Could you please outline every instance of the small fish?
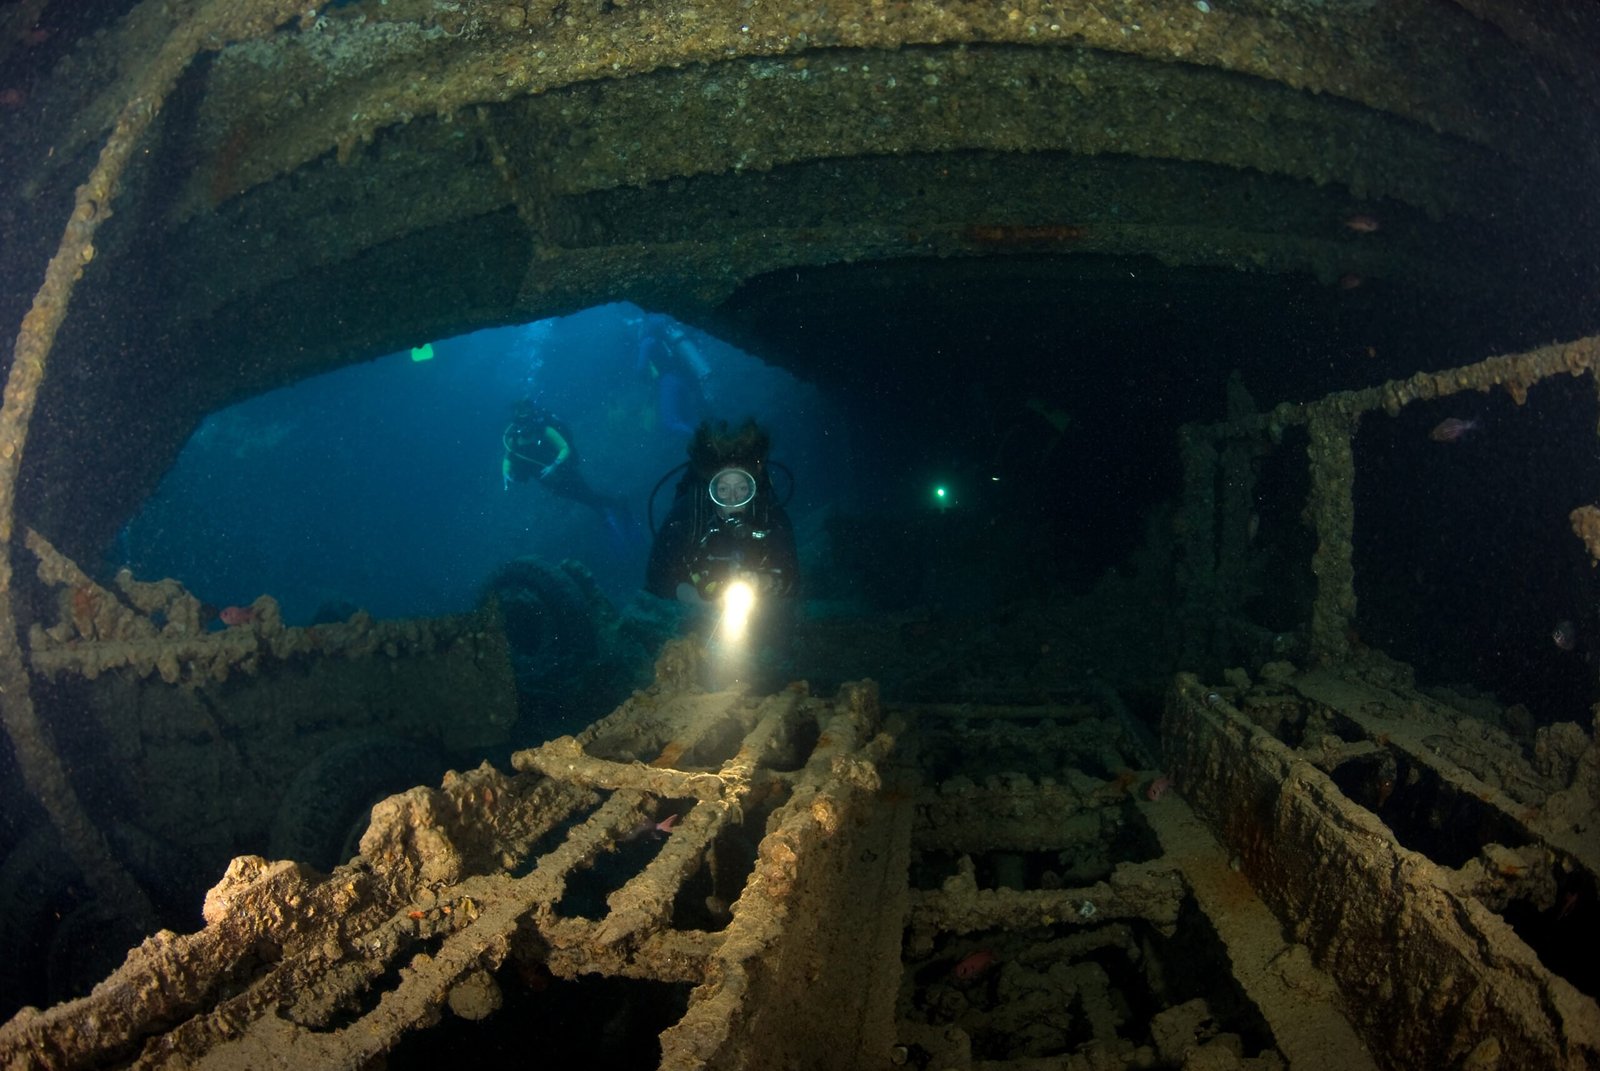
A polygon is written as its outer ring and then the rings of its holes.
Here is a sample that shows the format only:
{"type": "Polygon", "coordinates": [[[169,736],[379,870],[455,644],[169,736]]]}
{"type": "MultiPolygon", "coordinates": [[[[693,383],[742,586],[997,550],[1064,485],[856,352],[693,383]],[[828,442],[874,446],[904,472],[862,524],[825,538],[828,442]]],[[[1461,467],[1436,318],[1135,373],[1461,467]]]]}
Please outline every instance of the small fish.
{"type": "Polygon", "coordinates": [[[948,973],[952,979],[964,982],[975,980],[989,970],[996,961],[997,957],[991,950],[983,949],[969,954],[956,963],[948,973]]]}
{"type": "Polygon", "coordinates": [[[1577,628],[1571,620],[1562,620],[1555,625],[1551,632],[1551,638],[1557,648],[1563,651],[1573,651],[1577,644],[1577,628]]]}
{"type": "Polygon", "coordinates": [[[231,627],[250,623],[255,617],[254,608],[231,605],[221,609],[217,615],[224,624],[231,627]]]}
{"type": "Polygon", "coordinates": [[[0,107],[8,109],[19,109],[26,103],[26,95],[23,90],[13,87],[0,90],[0,107]]]}
{"type": "Polygon", "coordinates": [[[1172,781],[1168,776],[1162,775],[1153,780],[1146,789],[1145,794],[1148,801],[1155,802],[1160,801],[1172,787],[1172,781]]]}
{"type": "Polygon", "coordinates": [[[1346,218],[1342,223],[1346,228],[1354,232],[1362,234],[1368,234],[1376,232],[1380,229],[1380,223],[1376,217],[1366,214],[1355,214],[1346,218]]]}
{"type": "Polygon", "coordinates": [[[1430,439],[1436,442],[1449,443],[1458,441],[1480,426],[1477,420],[1450,417],[1443,420],[1432,429],[1429,434],[1430,439]]]}
{"type": "Polygon", "coordinates": [[[646,837],[658,840],[672,832],[680,816],[675,813],[660,821],[653,821],[649,818],[641,819],[629,832],[624,839],[628,841],[634,841],[646,837]]]}
{"type": "Polygon", "coordinates": [[[1341,275],[1338,281],[1338,287],[1342,290],[1353,290],[1360,287],[1364,284],[1364,278],[1359,274],[1351,272],[1341,275]]]}
{"type": "Polygon", "coordinates": [[[1561,907],[1556,916],[1556,921],[1561,921],[1567,918],[1571,914],[1578,904],[1580,897],[1578,891],[1571,891],[1564,896],[1561,907]]]}

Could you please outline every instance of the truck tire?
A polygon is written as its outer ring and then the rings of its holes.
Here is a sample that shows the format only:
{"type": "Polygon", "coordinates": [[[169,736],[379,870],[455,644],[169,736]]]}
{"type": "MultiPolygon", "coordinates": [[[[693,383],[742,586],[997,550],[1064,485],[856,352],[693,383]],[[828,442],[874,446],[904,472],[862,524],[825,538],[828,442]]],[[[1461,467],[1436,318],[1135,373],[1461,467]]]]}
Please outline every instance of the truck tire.
{"type": "Polygon", "coordinates": [[[271,830],[269,852],[274,859],[293,859],[327,872],[355,855],[374,803],[416,785],[436,783],[446,764],[442,755],[413,742],[389,737],[367,737],[338,744],[307,765],[291,782],[279,806],[271,830]]]}

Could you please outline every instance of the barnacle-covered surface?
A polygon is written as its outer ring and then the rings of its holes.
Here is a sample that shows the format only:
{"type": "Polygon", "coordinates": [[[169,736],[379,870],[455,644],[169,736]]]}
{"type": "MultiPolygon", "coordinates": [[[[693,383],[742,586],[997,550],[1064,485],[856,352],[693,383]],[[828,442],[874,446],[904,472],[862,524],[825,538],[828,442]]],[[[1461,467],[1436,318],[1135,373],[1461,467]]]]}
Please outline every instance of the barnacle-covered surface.
{"type": "Polygon", "coordinates": [[[815,994],[801,1010],[785,995],[827,966],[878,963],[892,994],[899,913],[828,909],[866,874],[905,863],[864,803],[879,789],[877,767],[891,746],[872,687],[851,687],[826,704],[792,688],[760,702],[732,693],[654,691],[639,696],[583,734],[513,756],[518,775],[484,767],[393,797],[376,807],[358,857],[326,876],[258,858],[239,858],[206,900],[207,928],[192,936],[156,935],[89,997],[40,1013],[26,1010],[6,1027],[6,1059],[76,1067],[139,1051],[138,1065],[184,1067],[207,1060],[249,1065],[290,1044],[310,1066],[359,1066],[436,1020],[445,1005],[469,1020],[490,1015],[508,958],[563,978],[595,973],[701,985],[663,1042],[667,1067],[725,1062],[754,1035],[774,1052],[788,1046],[815,1062],[845,1035],[884,1027],[891,1000],[880,994],[875,1015],[858,1016],[860,988],[840,985],[815,994]],[[600,875],[609,888],[596,918],[568,904],[581,870],[600,875]],[[807,1027],[815,1013],[845,1025],[826,1036],[807,1027]],[[682,903],[689,877],[705,881],[701,903],[682,903]],[[668,806],[680,817],[668,835],[654,825],[668,806]],[[660,848],[641,864],[638,838],[660,848]],[[633,757],[675,755],[675,766],[633,757]]]}
{"type": "MultiPolygon", "coordinates": [[[[1146,730],[1085,693],[1027,705],[970,702],[883,706],[872,684],[852,684],[825,700],[796,685],[764,698],[695,688],[678,671],[702,658],[694,640],[664,651],[659,682],[583,732],[513,755],[509,771],[487,764],[379,803],[355,858],[325,874],[292,862],[241,856],[207,897],[203,930],[152,936],[86,998],[22,1013],[0,1029],[0,1054],[34,1066],[252,1066],[288,1050],[302,1066],[357,1067],[381,1056],[406,1063],[437,1029],[468,1046],[513,1029],[521,1046],[550,1046],[504,1006],[559,1002],[561,987],[600,977],[667,987],[624,996],[666,1015],[634,1066],[701,1067],[1033,1067],[1046,1058],[1077,1066],[1401,1067],[1498,1058],[1503,1067],[1593,1067],[1600,1045],[1592,970],[1559,951],[1560,925],[1592,925],[1594,854],[1572,827],[1596,790],[1593,744],[1561,725],[1541,735],[1536,762],[1462,712],[1412,690],[1404,667],[1382,661],[1308,673],[1282,662],[1211,692],[1189,674],[1174,682],[1161,742],[1168,770],[1157,770],[1146,730]]],[[[619,1010],[588,1005],[570,1032],[619,1010]]]]}
{"type": "MultiPolygon", "coordinates": [[[[492,679],[494,667],[504,669],[505,651],[492,608],[484,614],[412,620],[376,620],[364,611],[353,612],[349,619],[299,627],[284,626],[276,600],[265,594],[246,607],[235,608],[242,619],[219,630],[211,627],[217,609],[202,613],[202,602],[173,580],[139,581],[125,568],[116,576],[118,594],[98,584],[36,532],[28,533],[28,545],[38,559],[38,574],[56,603],[53,623],[34,622],[29,631],[29,657],[32,668],[45,677],[67,674],[93,680],[112,670],[125,670],[131,678],[158,677],[167,684],[225,683],[233,672],[256,673],[265,662],[282,662],[314,654],[359,661],[378,654],[393,660],[448,653],[457,647],[480,680],[492,679]]],[[[505,729],[507,702],[484,704],[505,729]]],[[[446,677],[450,675],[432,672],[423,676],[446,677]]]]}
{"type": "MultiPolygon", "coordinates": [[[[1504,391],[1522,408],[1535,385],[1577,376],[1584,391],[1594,390],[1596,339],[1591,337],[1257,412],[1241,411],[1221,424],[1186,427],[1185,573],[1190,622],[1237,617],[1254,579],[1230,564],[1250,557],[1252,535],[1239,504],[1254,500],[1253,478],[1227,459],[1270,454],[1303,422],[1308,485],[1303,516],[1315,535],[1303,643],[1245,624],[1237,634],[1211,631],[1212,654],[1241,653],[1254,669],[1229,668],[1211,680],[1181,672],[1167,695],[1162,739],[1172,775],[1262,898],[1337,982],[1365,1039],[1394,1066],[1466,1065],[1591,1067],[1600,1062],[1600,982],[1588,958],[1571,952],[1591,940],[1599,921],[1600,857],[1592,834],[1600,805],[1600,707],[1584,720],[1536,726],[1524,708],[1442,688],[1419,689],[1412,668],[1366,648],[1355,635],[1356,581],[1353,437],[1363,419],[1386,420],[1415,403],[1471,391],[1504,391]],[[1440,1018],[1441,1009],[1459,1006],[1467,1013],[1440,1018]]],[[[1583,519],[1593,506],[1572,502],[1572,534],[1589,548],[1583,519]]]]}

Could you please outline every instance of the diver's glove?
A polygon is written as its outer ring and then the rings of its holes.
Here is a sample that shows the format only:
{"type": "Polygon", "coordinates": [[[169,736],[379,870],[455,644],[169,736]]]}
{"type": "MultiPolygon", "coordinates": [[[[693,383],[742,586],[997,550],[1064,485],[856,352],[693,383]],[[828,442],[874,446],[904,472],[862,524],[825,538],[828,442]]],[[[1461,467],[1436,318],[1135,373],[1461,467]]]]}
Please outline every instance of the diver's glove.
{"type": "Polygon", "coordinates": [[[543,467],[540,471],[539,478],[542,480],[548,477],[557,467],[560,462],[553,462],[543,467]]]}
{"type": "Polygon", "coordinates": [[[688,579],[700,600],[706,602],[714,602],[725,590],[728,574],[725,568],[706,567],[693,570],[688,574],[688,579]]]}

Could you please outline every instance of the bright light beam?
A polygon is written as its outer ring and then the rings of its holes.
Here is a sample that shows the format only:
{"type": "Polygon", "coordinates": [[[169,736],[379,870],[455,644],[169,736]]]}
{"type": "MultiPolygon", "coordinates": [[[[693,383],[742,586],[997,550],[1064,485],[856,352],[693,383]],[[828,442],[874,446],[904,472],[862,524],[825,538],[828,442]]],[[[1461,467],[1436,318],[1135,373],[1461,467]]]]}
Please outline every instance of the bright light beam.
{"type": "Polygon", "coordinates": [[[734,644],[743,640],[755,602],[755,590],[748,581],[736,580],[729,584],[722,598],[721,637],[725,643],[734,644]]]}

